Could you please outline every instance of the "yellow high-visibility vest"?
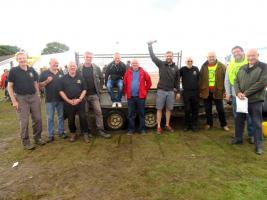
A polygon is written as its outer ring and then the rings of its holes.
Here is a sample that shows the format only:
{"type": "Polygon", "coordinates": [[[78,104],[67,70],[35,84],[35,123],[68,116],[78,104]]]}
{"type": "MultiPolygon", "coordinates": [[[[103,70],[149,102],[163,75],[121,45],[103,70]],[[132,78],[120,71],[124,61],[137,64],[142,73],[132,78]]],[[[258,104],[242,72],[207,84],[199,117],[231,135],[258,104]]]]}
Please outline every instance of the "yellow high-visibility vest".
{"type": "Polygon", "coordinates": [[[217,67],[217,63],[213,66],[208,66],[208,71],[209,83],[209,87],[214,87],[215,85],[215,76],[217,67]]]}
{"type": "Polygon", "coordinates": [[[228,73],[229,81],[231,85],[232,86],[233,86],[238,72],[241,67],[247,64],[248,64],[248,62],[246,58],[244,58],[243,61],[239,62],[236,62],[234,59],[230,61],[228,68],[229,66],[228,73]]]}

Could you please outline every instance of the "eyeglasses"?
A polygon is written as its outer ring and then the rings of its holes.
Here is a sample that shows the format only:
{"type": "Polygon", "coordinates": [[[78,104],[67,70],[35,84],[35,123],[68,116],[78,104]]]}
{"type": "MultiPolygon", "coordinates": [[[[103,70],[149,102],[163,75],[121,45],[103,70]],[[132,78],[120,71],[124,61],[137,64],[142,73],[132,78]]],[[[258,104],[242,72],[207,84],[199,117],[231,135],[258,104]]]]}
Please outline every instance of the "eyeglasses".
{"type": "Polygon", "coordinates": [[[189,62],[194,62],[192,61],[186,61],[189,62]]]}

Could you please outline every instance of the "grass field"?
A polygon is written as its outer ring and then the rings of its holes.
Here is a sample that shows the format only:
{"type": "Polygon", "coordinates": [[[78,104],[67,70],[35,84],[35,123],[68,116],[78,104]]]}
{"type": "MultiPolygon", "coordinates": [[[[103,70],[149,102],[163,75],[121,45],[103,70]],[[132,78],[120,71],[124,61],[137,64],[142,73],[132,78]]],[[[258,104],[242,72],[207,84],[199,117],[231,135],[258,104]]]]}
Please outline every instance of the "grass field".
{"type": "MultiPolygon", "coordinates": [[[[202,130],[198,133],[183,133],[182,129],[183,119],[172,119],[177,131],[173,134],[156,135],[154,130],[149,130],[146,136],[137,135],[127,136],[124,131],[113,133],[112,139],[108,140],[96,137],[88,144],[84,143],[81,137],[76,143],[70,143],[66,140],[61,140],[57,138],[55,142],[38,148],[32,152],[23,150],[20,142],[18,125],[16,115],[9,103],[0,101],[0,199],[77,199],[100,200],[213,200],[223,199],[230,200],[267,200],[267,158],[266,154],[259,156],[254,153],[254,146],[246,142],[239,146],[228,145],[232,132],[226,133],[221,130],[218,125],[211,131],[202,130]],[[18,167],[12,168],[13,163],[19,161],[18,167]]],[[[44,134],[46,136],[45,118],[43,118],[44,134]]],[[[229,125],[233,131],[233,126],[229,125]]]]}

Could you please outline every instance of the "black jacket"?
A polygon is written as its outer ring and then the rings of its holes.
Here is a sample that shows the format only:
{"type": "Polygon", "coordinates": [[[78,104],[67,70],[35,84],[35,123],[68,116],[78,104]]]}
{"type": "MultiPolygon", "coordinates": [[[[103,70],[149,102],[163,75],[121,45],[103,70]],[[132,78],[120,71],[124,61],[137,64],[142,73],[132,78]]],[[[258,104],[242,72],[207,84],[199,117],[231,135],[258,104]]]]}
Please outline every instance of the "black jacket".
{"type": "Polygon", "coordinates": [[[120,63],[116,65],[114,61],[110,63],[107,67],[105,73],[105,85],[106,85],[108,80],[110,79],[112,80],[116,80],[123,79],[123,77],[126,71],[126,65],[122,62],[120,62],[120,63]]]}
{"type": "MultiPolygon", "coordinates": [[[[103,75],[100,68],[96,65],[97,64],[92,63],[93,70],[94,82],[95,88],[98,96],[100,95],[100,91],[103,87],[104,81],[103,75]]],[[[81,76],[84,78],[83,71],[83,66],[84,68],[83,64],[78,70],[81,76]]]]}
{"type": "Polygon", "coordinates": [[[177,91],[180,92],[180,81],[179,70],[175,63],[169,64],[165,61],[163,61],[157,58],[154,53],[153,50],[152,46],[149,46],[148,48],[152,60],[156,65],[159,69],[159,81],[157,87],[159,89],[161,89],[167,91],[173,91],[175,87],[177,91]]]}

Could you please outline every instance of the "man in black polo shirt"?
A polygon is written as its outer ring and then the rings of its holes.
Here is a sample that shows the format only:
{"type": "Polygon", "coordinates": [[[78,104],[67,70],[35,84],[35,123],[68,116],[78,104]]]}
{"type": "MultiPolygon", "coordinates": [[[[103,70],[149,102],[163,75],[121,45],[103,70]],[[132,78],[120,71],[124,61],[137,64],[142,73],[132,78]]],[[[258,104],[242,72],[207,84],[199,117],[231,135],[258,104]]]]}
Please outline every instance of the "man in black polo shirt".
{"type": "Polygon", "coordinates": [[[77,66],[75,62],[70,62],[68,66],[68,74],[64,75],[64,76],[61,80],[59,91],[60,96],[62,97],[65,102],[64,103],[64,107],[66,110],[66,112],[68,120],[68,124],[71,135],[70,141],[73,142],[76,140],[76,134],[75,115],[78,114],[79,116],[80,125],[81,131],[82,132],[84,136],[85,142],[89,143],[89,138],[88,133],[89,135],[88,125],[85,110],[85,102],[84,98],[86,94],[86,85],[82,77],[82,76],[77,73],[77,66]]]}
{"type": "Polygon", "coordinates": [[[54,118],[55,110],[57,111],[58,121],[58,131],[59,137],[63,138],[67,138],[67,136],[64,132],[64,127],[63,106],[63,102],[59,94],[58,87],[59,89],[60,79],[64,76],[63,72],[59,71],[58,68],[58,62],[55,58],[51,58],[49,63],[51,67],[47,70],[42,72],[40,76],[39,82],[40,86],[45,88],[45,92],[46,112],[47,119],[48,137],[48,142],[50,142],[54,141],[54,118]]]}
{"type": "MultiPolygon", "coordinates": [[[[111,135],[105,132],[104,129],[102,111],[101,109],[99,96],[100,94],[100,90],[103,86],[104,79],[100,69],[98,66],[93,63],[92,64],[93,54],[90,52],[85,52],[84,57],[84,61],[85,61],[80,70],[81,74],[82,75],[86,85],[87,89],[86,97],[88,108],[91,106],[94,112],[96,121],[96,126],[98,130],[98,134],[103,137],[105,138],[109,138],[112,136],[111,135]]],[[[91,136],[91,134],[88,135],[91,136]]]]}
{"type": "Polygon", "coordinates": [[[194,66],[193,65],[193,59],[189,57],[186,61],[186,66],[183,66],[180,70],[180,76],[182,80],[183,93],[183,97],[185,116],[185,122],[186,126],[184,130],[185,131],[189,131],[191,128],[193,132],[197,132],[198,130],[198,119],[199,99],[199,71],[198,67],[194,66]]]}
{"type": "Polygon", "coordinates": [[[35,70],[27,65],[27,55],[23,52],[18,52],[15,56],[19,66],[12,68],[10,71],[8,82],[8,90],[13,106],[16,110],[18,114],[20,123],[21,135],[22,143],[25,149],[32,150],[35,148],[30,141],[28,128],[29,122],[29,115],[31,115],[32,121],[33,134],[35,142],[35,144],[39,145],[43,145],[46,143],[41,140],[42,125],[42,121],[40,103],[40,95],[38,85],[38,75],[35,70]]]}

